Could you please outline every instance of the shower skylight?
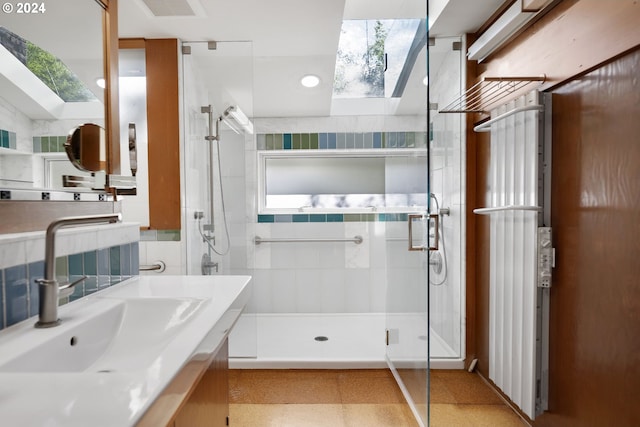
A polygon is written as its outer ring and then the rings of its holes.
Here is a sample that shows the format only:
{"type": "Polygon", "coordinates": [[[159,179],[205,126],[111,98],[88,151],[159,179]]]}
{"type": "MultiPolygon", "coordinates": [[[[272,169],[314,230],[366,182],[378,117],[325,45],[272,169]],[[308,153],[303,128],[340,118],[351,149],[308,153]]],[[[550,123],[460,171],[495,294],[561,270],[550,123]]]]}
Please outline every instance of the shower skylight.
{"type": "Polygon", "coordinates": [[[334,98],[364,98],[401,97],[406,79],[402,78],[403,73],[411,72],[415,61],[414,50],[423,48],[426,41],[426,32],[421,31],[421,25],[425,21],[418,19],[389,19],[385,20],[347,20],[343,21],[337,56],[333,94],[334,98]]]}

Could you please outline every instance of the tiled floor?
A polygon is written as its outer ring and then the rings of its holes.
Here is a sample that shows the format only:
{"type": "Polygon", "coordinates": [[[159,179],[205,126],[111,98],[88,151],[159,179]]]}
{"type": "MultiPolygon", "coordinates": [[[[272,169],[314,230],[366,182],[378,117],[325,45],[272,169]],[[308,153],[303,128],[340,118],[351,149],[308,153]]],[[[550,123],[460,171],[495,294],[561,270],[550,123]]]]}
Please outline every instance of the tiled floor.
{"type": "MultiPolygon", "coordinates": [[[[418,427],[390,371],[382,370],[230,370],[230,427],[418,427]]],[[[431,371],[431,427],[454,427],[461,426],[522,427],[526,425],[482,380],[478,375],[462,371],[431,371]]]]}

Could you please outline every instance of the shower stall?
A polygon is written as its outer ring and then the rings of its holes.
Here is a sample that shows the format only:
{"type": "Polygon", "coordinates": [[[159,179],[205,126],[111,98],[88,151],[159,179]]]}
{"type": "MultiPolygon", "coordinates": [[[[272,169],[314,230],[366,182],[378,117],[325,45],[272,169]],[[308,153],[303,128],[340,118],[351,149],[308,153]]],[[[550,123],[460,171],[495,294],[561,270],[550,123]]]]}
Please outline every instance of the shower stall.
{"type": "MultiPolygon", "coordinates": [[[[412,74],[405,76],[407,88],[403,97],[420,99],[419,109],[408,111],[393,96],[364,111],[349,107],[353,100],[336,100],[331,117],[254,117],[253,86],[264,81],[252,42],[198,42],[182,42],[182,78],[184,145],[183,170],[183,227],[188,274],[250,274],[253,278],[253,297],[230,336],[230,367],[236,368],[391,368],[421,423],[428,424],[428,368],[462,368],[464,353],[464,133],[459,115],[437,115],[435,103],[445,103],[460,93],[464,57],[459,38],[436,39],[427,44],[425,11],[417,18],[425,32],[419,37],[423,44],[414,53],[412,74]],[[299,161],[307,172],[315,167],[324,177],[309,182],[340,185],[353,179],[340,179],[340,164],[353,171],[378,170],[383,178],[378,187],[367,178],[369,202],[357,208],[355,199],[344,196],[338,209],[320,195],[298,204],[294,210],[280,204],[283,195],[306,197],[303,190],[290,189],[269,193],[278,175],[305,178],[301,175],[287,175],[299,161]],[[250,117],[255,132],[236,131],[219,122],[218,132],[210,132],[209,116],[220,117],[229,106],[239,106],[250,117]],[[429,66],[430,104],[427,99],[427,62],[429,66]],[[431,107],[431,124],[427,120],[426,109],[431,107]],[[359,165],[354,159],[368,160],[359,165]],[[373,205],[381,199],[386,205],[373,205]],[[410,243],[419,250],[408,250],[410,243]]],[[[317,194],[351,194],[348,189],[316,189],[317,194]]]]}

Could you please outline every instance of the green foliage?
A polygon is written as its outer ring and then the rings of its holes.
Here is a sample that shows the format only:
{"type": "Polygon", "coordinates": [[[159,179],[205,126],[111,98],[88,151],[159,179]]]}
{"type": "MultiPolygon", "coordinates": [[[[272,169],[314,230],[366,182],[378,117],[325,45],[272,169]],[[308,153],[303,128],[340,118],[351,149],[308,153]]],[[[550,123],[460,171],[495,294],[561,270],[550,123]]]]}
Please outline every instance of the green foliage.
{"type": "Polygon", "coordinates": [[[27,66],[31,71],[35,75],[42,81],[65,102],[77,102],[90,101],[96,99],[93,95],[69,69],[62,61],[32,43],[27,41],[27,66]]]}
{"type": "Polygon", "coordinates": [[[376,21],[374,29],[374,43],[368,46],[364,59],[364,64],[362,76],[362,81],[368,84],[370,88],[368,95],[371,96],[384,97],[384,82],[385,60],[385,41],[387,36],[387,32],[384,27],[381,21],[376,21]]]}

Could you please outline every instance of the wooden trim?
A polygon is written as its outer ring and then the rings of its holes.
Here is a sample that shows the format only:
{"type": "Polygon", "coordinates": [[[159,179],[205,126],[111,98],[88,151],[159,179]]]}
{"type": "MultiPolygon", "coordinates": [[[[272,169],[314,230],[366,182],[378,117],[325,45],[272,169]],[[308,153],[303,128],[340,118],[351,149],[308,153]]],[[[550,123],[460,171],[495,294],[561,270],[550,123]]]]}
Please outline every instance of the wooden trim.
{"type": "Polygon", "coordinates": [[[605,2],[597,0],[564,0],[500,51],[495,53],[489,61],[479,65],[478,79],[485,76],[499,77],[503,76],[546,75],[546,82],[538,89],[546,90],[556,86],[601,64],[631,49],[640,44],[640,31],[637,31],[637,24],[640,20],[640,3],[633,0],[621,0],[614,2],[605,2]]]}
{"type": "Polygon", "coordinates": [[[149,39],[145,41],[146,57],[147,91],[148,160],[149,190],[149,224],[151,229],[162,230],[175,230],[181,228],[180,179],[180,142],[179,119],[179,70],[178,43],[176,39],[149,39]]]}
{"type": "Polygon", "coordinates": [[[123,39],[119,39],[119,49],[144,49],[146,44],[146,40],[143,38],[125,38],[123,39]]]}
{"type": "Polygon", "coordinates": [[[119,105],[118,84],[118,15],[117,0],[109,0],[107,8],[103,13],[103,24],[104,78],[106,83],[105,94],[105,129],[107,145],[107,173],[121,175],[120,148],[119,105]]]}

